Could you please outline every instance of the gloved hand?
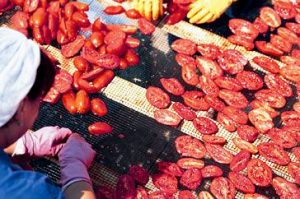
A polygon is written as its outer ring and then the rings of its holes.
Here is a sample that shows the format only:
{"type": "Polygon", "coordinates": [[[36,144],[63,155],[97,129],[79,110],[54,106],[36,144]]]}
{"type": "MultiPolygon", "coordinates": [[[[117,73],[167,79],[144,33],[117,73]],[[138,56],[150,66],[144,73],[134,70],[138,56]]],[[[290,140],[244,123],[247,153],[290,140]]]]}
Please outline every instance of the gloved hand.
{"type": "Polygon", "coordinates": [[[187,15],[188,18],[190,23],[194,23],[199,24],[212,22],[219,18],[230,6],[232,3],[236,1],[237,0],[196,0],[195,2],[190,5],[190,9],[187,15]]]}
{"type": "Polygon", "coordinates": [[[133,8],[139,11],[140,14],[150,21],[154,20],[154,21],[159,19],[159,17],[163,15],[163,0],[133,0],[133,8]]]}
{"type": "Polygon", "coordinates": [[[96,152],[92,149],[90,144],[89,144],[82,138],[81,138],[79,134],[73,133],[68,140],[62,149],[58,154],[61,171],[61,183],[63,187],[63,190],[71,184],[75,182],[81,181],[85,181],[92,184],[87,170],[93,162],[96,152]]]}
{"type": "Polygon", "coordinates": [[[68,137],[72,134],[71,130],[70,130],[66,128],[60,128],[56,126],[57,127],[46,127],[39,129],[40,130],[34,132],[29,130],[22,137],[17,140],[15,149],[12,156],[17,155],[26,155],[38,157],[47,156],[55,156],[60,151],[68,137]]]}

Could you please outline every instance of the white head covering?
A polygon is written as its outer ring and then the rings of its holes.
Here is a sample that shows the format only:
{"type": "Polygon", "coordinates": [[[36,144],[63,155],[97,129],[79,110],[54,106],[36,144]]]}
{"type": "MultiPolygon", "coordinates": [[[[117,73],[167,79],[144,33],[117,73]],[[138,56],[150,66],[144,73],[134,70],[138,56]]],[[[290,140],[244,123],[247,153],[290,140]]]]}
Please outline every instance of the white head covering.
{"type": "Polygon", "coordinates": [[[39,47],[36,43],[31,40],[27,39],[24,35],[14,30],[7,28],[0,28],[0,127],[7,123],[13,116],[16,112],[21,101],[26,97],[33,85],[36,77],[37,69],[40,63],[40,51],[39,47]]]}

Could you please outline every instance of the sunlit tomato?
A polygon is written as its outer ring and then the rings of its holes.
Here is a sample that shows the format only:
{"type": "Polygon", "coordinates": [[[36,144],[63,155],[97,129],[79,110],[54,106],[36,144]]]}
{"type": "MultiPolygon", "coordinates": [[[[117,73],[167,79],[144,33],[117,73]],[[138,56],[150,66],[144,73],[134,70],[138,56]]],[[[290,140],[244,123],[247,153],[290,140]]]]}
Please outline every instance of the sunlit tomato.
{"type": "Polygon", "coordinates": [[[235,123],[240,124],[246,124],[248,120],[248,117],[246,113],[237,108],[230,106],[228,106],[224,108],[222,112],[224,114],[234,121],[235,123]]]}
{"type": "Polygon", "coordinates": [[[227,49],[229,50],[222,51],[224,52],[219,56],[217,60],[219,64],[222,69],[230,74],[236,74],[243,71],[244,67],[248,62],[248,61],[239,51],[231,49],[227,49]]]}
{"type": "Polygon", "coordinates": [[[227,39],[232,43],[237,45],[242,46],[247,50],[249,50],[249,51],[254,49],[254,46],[253,39],[249,38],[246,36],[241,35],[237,35],[233,34],[235,35],[230,35],[227,39]]]}
{"type": "Polygon", "coordinates": [[[235,34],[240,35],[244,35],[252,39],[253,40],[257,37],[259,33],[258,31],[251,22],[247,21],[243,19],[235,19],[237,18],[229,20],[229,24],[228,25],[231,31],[235,34]]]}
{"type": "Polygon", "coordinates": [[[274,91],[279,93],[280,94],[285,97],[290,97],[294,94],[293,93],[291,86],[285,81],[277,75],[271,74],[266,74],[264,78],[264,82],[265,82],[268,88],[274,91]]]}
{"type": "Polygon", "coordinates": [[[272,180],[272,172],[270,168],[267,164],[262,161],[258,159],[253,159],[249,161],[247,167],[248,177],[252,182],[254,184],[261,187],[265,187],[270,185],[272,180]]]}
{"type": "Polygon", "coordinates": [[[78,11],[75,11],[72,15],[72,19],[77,25],[81,27],[86,28],[90,26],[90,22],[86,13],[78,11]]]}
{"type": "Polygon", "coordinates": [[[138,21],[138,26],[141,32],[145,35],[150,35],[155,31],[155,27],[151,22],[144,18],[139,18],[138,21]]]}
{"type": "Polygon", "coordinates": [[[223,170],[217,166],[213,165],[209,165],[205,166],[205,167],[201,169],[201,173],[203,178],[210,178],[219,177],[223,175],[223,170]]]}
{"type": "Polygon", "coordinates": [[[255,44],[256,48],[261,52],[267,55],[276,56],[280,56],[284,54],[284,52],[277,48],[277,47],[270,43],[268,43],[265,41],[256,41],[255,44]]]}
{"type": "Polygon", "coordinates": [[[249,152],[254,154],[258,152],[258,151],[257,147],[253,144],[250,143],[246,141],[241,139],[242,138],[236,137],[232,139],[233,142],[239,149],[249,151],[249,152]]]}
{"type": "Polygon", "coordinates": [[[35,12],[34,10],[34,12],[31,16],[32,21],[32,25],[37,27],[41,27],[46,24],[47,20],[47,13],[45,9],[43,8],[38,8],[38,10],[37,8],[35,12]]]}
{"type": "Polygon", "coordinates": [[[221,89],[219,93],[219,97],[225,101],[228,105],[238,108],[244,108],[248,106],[248,101],[244,95],[240,92],[237,92],[225,89],[221,89]]]}
{"type": "Polygon", "coordinates": [[[276,1],[274,5],[274,8],[275,10],[279,15],[282,19],[291,19],[295,17],[297,13],[297,12],[293,4],[290,2],[276,1]]]}
{"type": "Polygon", "coordinates": [[[211,44],[198,44],[197,46],[197,50],[202,56],[207,58],[210,59],[214,60],[218,58],[217,57],[221,54],[221,52],[218,46],[211,44]]]}
{"type": "Polygon", "coordinates": [[[186,39],[179,39],[175,40],[171,45],[171,48],[178,53],[184,54],[187,55],[194,55],[196,52],[196,44],[190,40],[186,39]]]}
{"type": "Polygon", "coordinates": [[[61,46],[61,52],[64,57],[69,58],[74,56],[80,51],[83,46],[85,42],[85,38],[82,36],[77,36],[77,37],[74,41],[67,44],[61,46]]]}
{"type": "Polygon", "coordinates": [[[296,184],[294,184],[280,177],[274,177],[272,181],[272,185],[276,192],[280,197],[281,198],[297,199],[300,198],[300,194],[299,189],[296,184]]]}
{"type": "Polygon", "coordinates": [[[127,50],[124,57],[126,60],[129,66],[134,66],[139,64],[139,57],[137,53],[132,49],[127,49],[127,50]]]}
{"type": "Polygon", "coordinates": [[[267,103],[270,107],[277,108],[281,108],[285,106],[286,102],[285,98],[280,94],[269,89],[263,89],[255,93],[255,98],[259,100],[267,103]]]}
{"type": "Polygon", "coordinates": [[[122,6],[118,5],[119,6],[107,6],[104,10],[105,13],[109,15],[115,15],[120,14],[124,12],[125,12],[125,10],[122,6]]]}
{"type": "Polygon", "coordinates": [[[264,133],[270,129],[273,128],[274,125],[272,119],[270,115],[265,109],[261,108],[251,110],[248,114],[248,117],[250,121],[260,132],[264,133]]]}
{"type": "Polygon", "coordinates": [[[221,77],[223,74],[223,72],[219,65],[214,61],[205,57],[201,57],[199,55],[196,59],[198,69],[199,69],[202,74],[203,75],[211,78],[212,79],[216,79],[214,78],[221,77]]]}
{"type": "Polygon", "coordinates": [[[64,93],[62,96],[62,101],[63,105],[68,112],[72,114],[75,114],[77,111],[76,103],[75,99],[75,95],[71,90],[70,92],[64,93]]]}
{"type": "Polygon", "coordinates": [[[188,65],[192,68],[196,69],[196,62],[194,58],[190,56],[178,53],[177,55],[176,53],[175,59],[178,64],[179,65],[183,67],[183,66],[188,65]]]}
{"type": "Polygon", "coordinates": [[[217,119],[217,120],[226,130],[230,132],[234,132],[236,129],[237,124],[230,118],[228,116],[221,112],[218,112],[217,119]]]}
{"type": "Polygon", "coordinates": [[[244,193],[255,193],[255,187],[251,181],[245,176],[239,173],[235,172],[230,172],[228,176],[228,177],[235,187],[238,190],[242,191],[244,193]]]}
{"type": "Polygon", "coordinates": [[[192,168],[185,171],[180,179],[180,184],[185,187],[192,190],[196,190],[201,183],[202,179],[201,172],[201,170],[196,168],[192,168]]]}
{"type": "Polygon", "coordinates": [[[204,166],[204,162],[201,160],[200,160],[193,158],[182,158],[178,160],[177,163],[178,166],[183,169],[188,169],[193,168],[202,169],[204,166]]]}
{"type": "Polygon", "coordinates": [[[226,143],[226,139],[220,136],[212,135],[203,135],[202,138],[204,142],[212,144],[224,144],[226,143]]]}
{"type": "Polygon", "coordinates": [[[261,67],[262,68],[270,72],[276,74],[274,73],[279,73],[280,69],[279,70],[279,66],[276,61],[273,60],[267,57],[259,56],[257,56],[253,58],[254,63],[255,63],[261,67]]]}
{"type": "Polygon", "coordinates": [[[88,129],[89,133],[96,135],[99,135],[111,133],[113,130],[113,128],[108,124],[104,122],[96,122],[88,126],[88,129]]]}
{"type": "Polygon", "coordinates": [[[263,81],[261,77],[257,74],[251,71],[243,71],[239,73],[238,73],[236,77],[236,79],[240,82],[243,87],[244,88],[250,90],[258,90],[262,88],[263,86],[263,81]]]}
{"type": "Polygon", "coordinates": [[[212,144],[206,143],[205,146],[207,150],[207,152],[213,159],[214,160],[219,163],[224,164],[230,164],[230,161],[231,163],[233,157],[231,153],[221,146],[219,145],[212,144]]]}
{"type": "Polygon", "coordinates": [[[175,102],[172,106],[173,110],[180,116],[184,119],[189,121],[194,120],[197,116],[195,112],[190,108],[179,102],[175,102]]]}
{"type": "Polygon", "coordinates": [[[180,156],[192,157],[200,159],[204,157],[206,153],[206,149],[205,148],[201,142],[195,138],[193,138],[190,136],[184,135],[186,136],[181,136],[176,138],[175,142],[175,146],[178,153],[182,155],[180,156]]]}
{"type": "Polygon", "coordinates": [[[247,125],[241,125],[237,127],[237,132],[240,138],[246,141],[250,142],[254,142],[258,136],[259,132],[257,129],[251,126],[247,125]]]}
{"type": "Polygon", "coordinates": [[[200,133],[210,135],[208,134],[213,134],[217,133],[218,129],[217,125],[211,120],[207,118],[203,117],[198,117],[193,120],[193,124],[194,126],[200,133]]]}
{"type": "Polygon", "coordinates": [[[198,84],[202,90],[206,95],[209,95],[217,97],[219,92],[219,89],[217,85],[216,85],[212,79],[206,76],[203,75],[199,77],[199,84],[198,84]]]}
{"type": "Polygon", "coordinates": [[[105,103],[99,98],[94,98],[96,99],[92,99],[91,102],[91,110],[93,113],[93,114],[98,116],[101,117],[107,114],[108,111],[105,103]]]}
{"type": "Polygon", "coordinates": [[[253,109],[262,108],[266,111],[268,112],[272,119],[273,118],[274,118],[278,116],[279,114],[280,113],[273,108],[269,106],[267,102],[263,101],[261,101],[256,99],[254,100],[250,103],[251,108],[253,109]]]}
{"type": "Polygon", "coordinates": [[[272,128],[267,132],[267,136],[276,144],[284,148],[292,148],[296,146],[297,145],[297,141],[295,139],[292,135],[291,132],[276,128],[272,128]]]}
{"type": "Polygon", "coordinates": [[[214,178],[211,184],[210,189],[210,190],[215,197],[219,199],[234,199],[236,191],[234,186],[232,182],[228,179],[224,177],[217,177],[219,178],[214,178]]]}
{"type": "Polygon", "coordinates": [[[207,95],[205,96],[205,100],[209,105],[210,107],[217,111],[222,111],[225,107],[225,105],[223,101],[222,101],[217,97],[209,95],[207,95]]]}
{"type": "Polygon", "coordinates": [[[208,104],[205,100],[204,97],[204,93],[203,93],[199,91],[186,91],[182,96],[185,104],[190,107],[196,110],[207,110],[209,109],[209,105],[208,104]]]}
{"type": "Polygon", "coordinates": [[[96,48],[100,47],[104,42],[104,34],[101,32],[93,32],[90,37],[90,40],[91,42],[94,46],[96,48]]]}
{"type": "Polygon", "coordinates": [[[297,34],[285,27],[279,27],[277,30],[277,34],[286,40],[293,44],[297,44],[299,43],[299,39],[297,35],[297,34]]]}
{"type": "Polygon", "coordinates": [[[274,46],[280,50],[282,50],[284,52],[289,53],[291,51],[292,47],[292,43],[291,43],[280,36],[278,35],[274,35],[272,34],[271,36],[270,43],[274,46]]]}
{"type": "Polygon", "coordinates": [[[77,111],[79,114],[83,114],[87,113],[90,109],[90,100],[88,94],[85,90],[79,90],[76,94],[75,104],[76,104],[77,111]]]}
{"type": "Polygon", "coordinates": [[[160,88],[151,86],[149,88],[148,86],[146,93],[146,97],[149,103],[154,106],[158,108],[164,108],[168,107],[170,103],[170,99],[168,95],[163,91],[160,88]]]}
{"type": "Polygon", "coordinates": [[[251,158],[251,154],[249,152],[245,150],[242,150],[234,156],[230,164],[230,169],[233,171],[238,172],[244,170],[247,166],[247,165],[251,158]]]}
{"type": "Polygon", "coordinates": [[[255,28],[260,32],[258,33],[265,33],[267,32],[269,28],[267,24],[266,24],[258,17],[254,20],[253,24],[255,28]]]}
{"type": "Polygon", "coordinates": [[[171,175],[165,174],[156,174],[152,176],[153,183],[156,187],[162,191],[167,193],[171,193],[172,194],[177,192],[178,183],[177,178],[171,175]]]}
{"type": "Polygon", "coordinates": [[[61,93],[60,95],[60,93],[56,88],[52,87],[51,87],[49,91],[48,91],[46,95],[43,99],[44,102],[49,102],[47,103],[55,104],[59,101],[61,93]]]}
{"type": "Polygon", "coordinates": [[[182,119],[181,117],[180,117],[175,113],[168,110],[162,109],[158,110],[155,110],[154,113],[154,117],[156,121],[162,124],[173,126],[178,126],[182,119]]]}
{"type": "Polygon", "coordinates": [[[277,164],[282,165],[287,165],[290,161],[290,159],[287,153],[279,146],[273,143],[262,143],[258,145],[259,154],[268,160],[277,164]]]}
{"type": "Polygon", "coordinates": [[[281,24],[281,19],[279,15],[277,14],[275,10],[269,7],[264,7],[260,9],[260,18],[264,23],[273,28],[276,28],[280,26],[281,24]]]}
{"type": "Polygon", "coordinates": [[[221,88],[228,89],[226,90],[239,91],[243,89],[243,88],[238,80],[234,78],[222,76],[223,77],[219,77],[214,80],[215,83],[221,88]]]}
{"type": "Polygon", "coordinates": [[[299,69],[300,71],[300,66],[296,65],[287,65],[283,66],[280,70],[280,74],[287,79],[295,82],[299,82],[300,80],[300,76],[299,69]]]}
{"type": "Polygon", "coordinates": [[[190,84],[188,85],[196,86],[199,82],[199,77],[196,72],[196,67],[193,67],[195,66],[188,64],[190,65],[183,65],[181,71],[181,76],[185,83],[190,84]]]}
{"type": "Polygon", "coordinates": [[[73,61],[74,65],[77,69],[78,71],[82,72],[86,72],[89,68],[89,62],[86,60],[81,56],[76,56],[78,57],[75,57],[73,61]]]}
{"type": "Polygon", "coordinates": [[[129,36],[128,35],[125,41],[126,46],[130,48],[135,48],[139,47],[141,42],[140,41],[139,39],[129,36]]]}
{"type": "Polygon", "coordinates": [[[131,166],[130,167],[128,173],[129,175],[133,177],[136,182],[141,185],[146,185],[149,180],[149,175],[147,171],[143,167],[135,165],[131,166]]]}
{"type": "Polygon", "coordinates": [[[185,90],[181,83],[175,78],[168,78],[170,79],[164,78],[162,78],[161,77],[160,82],[166,91],[167,91],[172,94],[176,96],[178,96],[183,94],[185,90]]]}
{"type": "Polygon", "coordinates": [[[127,10],[125,14],[126,14],[127,17],[133,19],[137,19],[141,17],[140,13],[135,9],[131,9],[127,10]]]}

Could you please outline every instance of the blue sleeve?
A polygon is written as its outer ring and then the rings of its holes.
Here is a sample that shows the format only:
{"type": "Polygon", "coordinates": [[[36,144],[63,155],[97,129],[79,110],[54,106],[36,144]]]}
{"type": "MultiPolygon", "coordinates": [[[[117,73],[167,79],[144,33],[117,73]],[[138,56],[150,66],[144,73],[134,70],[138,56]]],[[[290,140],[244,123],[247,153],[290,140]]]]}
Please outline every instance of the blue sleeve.
{"type": "Polygon", "coordinates": [[[60,188],[56,186],[44,175],[40,173],[31,171],[17,170],[12,170],[8,169],[5,174],[3,172],[3,169],[0,173],[4,174],[4,175],[1,175],[0,184],[0,196],[5,196],[6,199],[45,199],[63,199],[64,197],[62,192],[60,188]]]}

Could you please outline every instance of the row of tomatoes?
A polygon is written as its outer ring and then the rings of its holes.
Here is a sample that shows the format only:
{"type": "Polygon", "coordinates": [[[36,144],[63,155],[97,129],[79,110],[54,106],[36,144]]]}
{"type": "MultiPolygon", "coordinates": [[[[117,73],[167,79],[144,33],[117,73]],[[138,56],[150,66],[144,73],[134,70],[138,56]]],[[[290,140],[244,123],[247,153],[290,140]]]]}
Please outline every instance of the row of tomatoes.
{"type": "Polygon", "coordinates": [[[158,191],[147,192],[144,188],[140,187],[136,188],[136,184],[143,186],[147,184],[149,180],[149,175],[145,169],[139,166],[130,166],[128,174],[120,176],[115,191],[109,189],[105,187],[99,187],[96,192],[97,196],[100,198],[112,199],[116,198],[139,199],[152,199],[156,198],[163,199],[168,199],[175,198],[175,194],[178,192],[178,199],[197,199],[228,198],[235,198],[236,190],[242,191],[245,195],[244,198],[249,199],[268,198],[255,192],[255,185],[259,187],[267,187],[272,185],[278,195],[282,198],[300,198],[300,193],[298,187],[294,184],[280,177],[275,177],[272,179],[272,172],[268,165],[259,159],[252,158],[250,153],[244,150],[233,156],[220,145],[213,143],[205,142],[205,146],[198,140],[189,136],[184,135],[179,137],[175,140],[175,146],[177,151],[182,157],[178,159],[176,163],[170,162],[157,162],[156,166],[159,172],[151,176],[152,182],[158,191]],[[215,160],[224,164],[229,164],[230,171],[225,178],[222,169],[214,165],[205,165],[202,159],[207,152],[215,160]],[[193,192],[201,185],[204,180],[211,180],[210,189],[211,194],[207,191],[201,191],[196,198],[193,192]],[[240,172],[247,168],[247,177],[240,173],[240,172]],[[177,191],[180,183],[181,190],[177,191]]]}

